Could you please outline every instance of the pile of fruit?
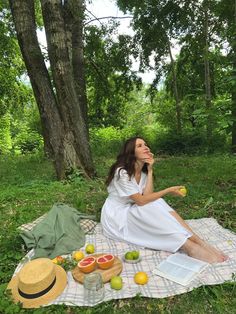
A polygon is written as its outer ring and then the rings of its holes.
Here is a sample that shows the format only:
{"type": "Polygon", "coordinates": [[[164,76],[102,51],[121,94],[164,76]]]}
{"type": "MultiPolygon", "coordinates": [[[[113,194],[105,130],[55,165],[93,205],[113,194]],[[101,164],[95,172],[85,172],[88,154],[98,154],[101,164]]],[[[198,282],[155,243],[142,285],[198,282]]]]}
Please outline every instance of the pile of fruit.
{"type": "MultiPolygon", "coordinates": [[[[97,267],[104,270],[111,268],[114,264],[115,258],[112,254],[105,254],[97,257],[91,255],[86,257],[83,251],[75,251],[72,256],[74,263],[76,262],[77,265],[80,270],[81,271],[86,274],[94,271],[97,267]]],[[[143,285],[148,283],[148,275],[144,272],[137,272],[134,276],[133,280],[136,284],[143,285]]],[[[121,276],[113,276],[110,281],[110,287],[115,290],[119,290],[123,288],[123,281],[121,276]]],[[[140,259],[140,255],[139,251],[127,251],[124,256],[125,261],[130,262],[138,262],[140,259]]],[[[53,262],[62,266],[66,263],[67,259],[60,256],[53,259],[53,262]]],[[[95,246],[92,244],[87,244],[84,251],[88,254],[93,254],[95,251],[95,246]]]]}
{"type": "Polygon", "coordinates": [[[126,252],[124,256],[126,258],[124,259],[130,261],[133,260],[139,260],[140,256],[139,251],[130,251],[126,252]]]}

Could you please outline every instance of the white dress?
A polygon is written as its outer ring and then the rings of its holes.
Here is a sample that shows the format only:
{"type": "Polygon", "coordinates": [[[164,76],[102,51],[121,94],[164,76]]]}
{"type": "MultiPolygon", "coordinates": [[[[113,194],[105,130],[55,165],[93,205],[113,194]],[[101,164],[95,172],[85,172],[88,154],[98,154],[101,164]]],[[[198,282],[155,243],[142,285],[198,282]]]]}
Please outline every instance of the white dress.
{"type": "Polygon", "coordinates": [[[155,201],[149,203],[143,206],[139,206],[132,201],[129,196],[138,193],[142,194],[145,187],[147,176],[143,171],[138,185],[134,176],[130,180],[126,170],[122,169],[118,174],[119,168],[118,168],[113,179],[108,187],[108,192],[109,194],[103,206],[101,214],[101,222],[104,234],[110,238],[129,242],[141,246],[158,250],[163,250],[171,252],[176,252],[185,242],[188,238],[192,236],[192,233],[185,229],[170,213],[173,209],[161,198],[155,201]]]}

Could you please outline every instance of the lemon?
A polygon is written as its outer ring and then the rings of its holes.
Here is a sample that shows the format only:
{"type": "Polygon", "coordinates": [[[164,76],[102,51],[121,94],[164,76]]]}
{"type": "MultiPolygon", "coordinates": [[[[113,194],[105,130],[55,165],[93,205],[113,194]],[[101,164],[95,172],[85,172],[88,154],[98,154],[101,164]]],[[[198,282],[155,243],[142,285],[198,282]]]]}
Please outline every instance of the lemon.
{"type": "Polygon", "coordinates": [[[92,244],[87,244],[85,248],[85,250],[87,254],[91,254],[95,252],[95,246],[92,244]]]}
{"type": "Polygon", "coordinates": [[[143,285],[147,283],[148,281],[148,275],[144,272],[137,272],[134,277],[135,284],[136,283],[140,285],[143,285]]]}
{"type": "Polygon", "coordinates": [[[110,285],[112,289],[118,290],[122,289],[123,285],[122,278],[119,276],[115,276],[111,278],[110,285]]]}
{"type": "Polygon", "coordinates": [[[79,261],[83,259],[84,257],[84,253],[81,251],[77,251],[73,253],[73,259],[77,261],[79,261]]]}
{"type": "Polygon", "coordinates": [[[181,195],[186,196],[187,192],[187,190],[184,186],[182,189],[181,187],[179,191],[183,194],[181,195]]]}

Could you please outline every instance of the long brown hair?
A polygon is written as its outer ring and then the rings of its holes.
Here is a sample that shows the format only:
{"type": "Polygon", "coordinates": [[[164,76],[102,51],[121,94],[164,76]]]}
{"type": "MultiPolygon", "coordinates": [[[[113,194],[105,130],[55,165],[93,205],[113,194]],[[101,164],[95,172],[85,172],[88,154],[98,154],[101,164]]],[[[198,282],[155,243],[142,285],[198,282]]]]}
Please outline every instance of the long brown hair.
{"type": "MultiPolygon", "coordinates": [[[[126,140],[122,148],[121,149],[116,161],[111,167],[109,171],[108,176],[106,180],[106,185],[109,185],[113,178],[115,174],[116,169],[120,167],[119,173],[121,169],[125,169],[127,172],[130,179],[135,173],[135,161],[136,163],[135,150],[136,140],[139,139],[144,139],[141,137],[137,136],[126,140]]],[[[147,164],[145,163],[142,169],[143,172],[147,173],[147,164]]]]}

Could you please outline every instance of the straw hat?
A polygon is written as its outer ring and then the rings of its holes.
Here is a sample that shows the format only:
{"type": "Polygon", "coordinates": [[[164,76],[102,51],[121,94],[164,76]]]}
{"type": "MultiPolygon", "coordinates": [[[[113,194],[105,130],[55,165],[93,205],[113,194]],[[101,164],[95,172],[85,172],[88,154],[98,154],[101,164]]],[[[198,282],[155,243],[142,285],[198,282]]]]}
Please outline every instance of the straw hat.
{"type": "Polygon", "coordinates": [[[46,258],[38,258],[27,263],[23,267],[11,280],[7,288],[11,290],[12,296],[15,303],[20,302],[22,303],[23,308],[37,308],[43,305],[47,304],[61,294],[66,286],[67,282],[67,276],[65,270],[60,266],[54,264],[50,259],[46,258]]]}

